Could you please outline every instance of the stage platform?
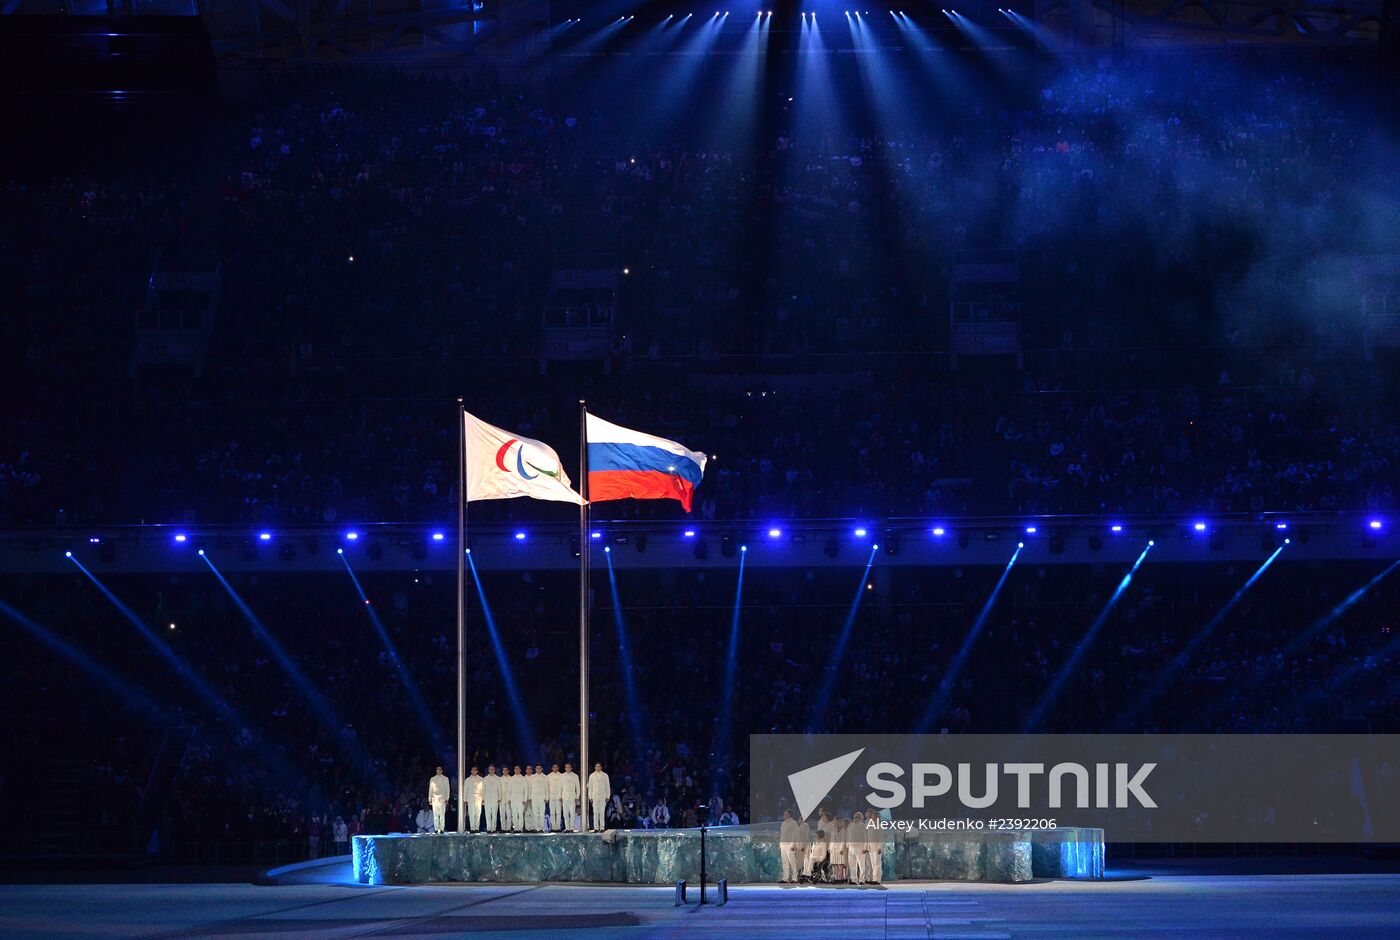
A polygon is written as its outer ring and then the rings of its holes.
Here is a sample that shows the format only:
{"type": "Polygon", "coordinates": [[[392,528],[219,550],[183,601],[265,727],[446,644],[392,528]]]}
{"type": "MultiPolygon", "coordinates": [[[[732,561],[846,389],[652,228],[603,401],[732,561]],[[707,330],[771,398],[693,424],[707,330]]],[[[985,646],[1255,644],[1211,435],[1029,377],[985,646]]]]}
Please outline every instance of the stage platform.
{"type": "MultiPolygon", "coordinates": [[[[397,885],[440,883],[528,883],[561,882],[666,885],[681,880],[699,883],[701,838],[699,829],[612,831],[605,834],[471,834],[354,836],[352,848],[353,877],[360,884],[397,885]]],[[[1064,829],[1047,832],[999,833],[982,841],[909,841],[886,836],[884,855],[884,880],[941,880],[1013,883],[1042,878],[1097,879],[1104,875],[1104,834],[1102,829],[1064,829]]],[[[710,827],[704,836],[707,880],[727,879],[732,884],[777,882],[781,873],[775,830],[770,827],[710,827]]]]}

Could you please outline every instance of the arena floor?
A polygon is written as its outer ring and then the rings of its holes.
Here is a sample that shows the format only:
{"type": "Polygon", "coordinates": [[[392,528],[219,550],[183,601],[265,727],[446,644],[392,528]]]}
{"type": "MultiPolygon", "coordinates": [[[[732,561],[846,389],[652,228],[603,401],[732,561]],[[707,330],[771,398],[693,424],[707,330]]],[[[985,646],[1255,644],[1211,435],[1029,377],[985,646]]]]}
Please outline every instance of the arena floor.
{"type": "Polygon", "coordinates": [[[135,938],[295,936],[299,938],[494,936],[521,938],[558,936],[567,931],[593,937],[779,937],[920,938],[1095,937],[1400,936],[1400,876],[1385,874],[1167,876],[1100,882],[1047,882],[1013,886],[945,883],[903,884],[882,889],[735,887],[726,907],[674,908],[671,888],[544,885],[488,886],[363,887],[321,883],[286,884],[274,887],[245,884],[61,884],[0,886],[0,937],[135,938]]]}

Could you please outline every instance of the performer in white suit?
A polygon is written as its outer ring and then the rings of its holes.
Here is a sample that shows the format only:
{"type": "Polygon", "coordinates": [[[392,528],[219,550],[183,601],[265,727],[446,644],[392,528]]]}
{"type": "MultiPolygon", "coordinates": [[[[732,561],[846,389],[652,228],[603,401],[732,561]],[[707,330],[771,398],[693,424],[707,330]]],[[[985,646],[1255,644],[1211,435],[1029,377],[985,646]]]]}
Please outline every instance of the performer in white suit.
{"type": "Polygon", "coordinates": [[[440,835],[445,831],[446,817],[446,810],[451,794],[451,785],[442,767],[438,766],[435,774],[430,781],[428,793],[428,801],[432,809],[433,823],[433,832],[440,835]]]}
{"type": "Polygon", "coordinates": [[[606,828],[605,814],[607,802],[611,796],[610,780],[607,774],[603,771],[601,763],[595,763],[595,768],[588,778],[588,799],[592,806],[592,816],[593,830],[601,832],[606,828]]]}
{"type": "Polygon", "coordinates": [[[579,776],[572,770],[572,764],[566,762],[561,776],[560,787],[560,793],[563,806],[563,813],[561,820],[566,829],[573,826],[581,790],[579,776]]]}
{"type": "Polygon", "coordinates": [[[521,831],[531,831],[533,827],[533,819],[534,811],[531,799],[533,787],[533,767],[527,763],[524,767],[524,780],[525,802],[524,813],[521,827],[521,831]]]}
{"type": "Polygon", "coordinates": [[[850,882],[857,885],[864,884],[867,880],[869,869],[867,842],[868,835],[864,815],[858,811],[853,815],[849,831],[848,863],[850,867],[850,882]]]}
{"type": "Polygon", "coordinates": [[[798,835],[798,824],[790,810],[785,810],[779,833],[779,846],[781,866],[780,884],[795,883],[798,879],[796,848],[796,842],[798,835]]]}
{"type": "Polygon", "coordinates": [[[534,773],[531,778],[531,794],[532,822],[530,827],[532,831],[541,832],[545,831],[545,815],[549,784],[543,766],[537,764],[534,769],[534,773]]]}
{"type": "Polygon", "coordinates": [[[515,765],[512,774],[506,778],[506,794],[510,811],[510,832],[521,832],[524,822],[524,813],[528,797],[528,791],[526,781],[519,765],[515,765]]]}
{"type": "Polygon", "coordinates": [[[546,777],[549,806],[548,827],[550,831],[559,831],[562,825],[563,815],[562,787],[563,777],[558,764],[554,763],[546,777]]]}
{"type": "Polygon", "coordinates": [[[480,775],[477,767],[473,766],[466,782],[466,793],[464,801],[468,815],[466,824],[462,827],[465,832],[480,831],[482,811],[484,803],[484,779],[480,775]]]}
{"type": "Polygon", "coordinates": [[[498,826],[498,814],[504,793],[503,780],[496,772],[496,768],[494,764],[488,766],[488,773],[483,779],[483,795],[485,802],[485,831],[489,833],[497,832],[498,826]]]}

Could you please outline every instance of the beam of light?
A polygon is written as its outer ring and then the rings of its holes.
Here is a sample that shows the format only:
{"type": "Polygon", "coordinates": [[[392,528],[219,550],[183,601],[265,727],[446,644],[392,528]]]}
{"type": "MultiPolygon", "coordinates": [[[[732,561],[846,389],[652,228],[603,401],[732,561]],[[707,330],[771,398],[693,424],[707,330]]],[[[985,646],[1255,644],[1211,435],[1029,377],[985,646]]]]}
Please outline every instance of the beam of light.
{"type": "Polygon", "coordinates": [[[417,685],[409,674],[380,618],[364,592],[362,586],[344,554],[338,554],[361,602],[360,606],[367,614],[390,660],[399,676],[403,688],[430,738],[436,755],[445,754],[445,740],[417,685]]]}
{"type": "Polygon", "coordinates": [[[832,77],[831,61],[836,57],[828,48],[816,15],[812,13],[802,21],[798,41],[794,80],[793,124],[797,141],[815,144],[823,134],[830,134],[835,140],[845,135],[847,127],[842,99],[832,77]]]}
{"type": "Polygon", "coordinates": [[[89,580],[160,656],[165,660],[205,704],[234,728],[241,729],[247,726],[229,704],[178,654],[147,624],[76,558],[69,554],[68,558],[89,580]]]}
{"type": "Polygon", "coordinates": [[[315,783],[280,757],[277,749],[262,742],[261,737],[207,682],[148,625],[77,559],[69,553],[65,556],[75,565],[191,689],[199,699],[234,732],[247,731],[255,745],[253,750],[275,773],[280,781],[299,787],[315,795],[319,789],[315,783]]]}
{"type": "Polygon", "coordinates": [[[635,765],[639,770],[646,765],[646,749],[642,726],[640,700],[636,691],[634,670],[626,628],[611,552],[605,552],[614,614],[621,669],[623,676],[629,727],[632,738],[635,765]]]}
{"type": "Polygon", "coordinates": [[[845,649],[848,645],[861,601],[866,591],[867,580],[878,548],[872,545],[869,555],[836,644],[829,659],[819,691],[814,700],[808,727],[808,731],[815,732],[825,714],[840,668],[845,649]]]}
{"type": "Polygon", "coordinates": [[[373,775],[375,781],[387,786],[387,778],[380,767],[369,758],[358,738],[345,734],[346,726],[328,702],[262,621],[216,567],[206,552],[198,556],[204,561],[254,632],[268,649],[284,672],[291,678],[317,718],[335,741],[345,748],[354,768],[367,775],[373,775]]]}
{"type": "Polygon", "coordinates": [[[952,55],[936,41],[932,34],[906,15],[898,14],[897,24],[910,48],[915,50],[920,67],[933,81],[932,90],[954,105],[962,106],[969,96],[970,71],[957,55],[952,55]]]}
{"type": "Polygon", "coordinates": [[[1290,656],[1309,640],[1314,638],[1334,623],[1400,565],[1398,558],[1332,608],[1258,669],[1252,672],[1241,689],[1231,690],[1206,713],[1205,718],[1209,720],[1217,717],[1239,698],[1250,695],[1253,691],[1270,679],[1273,674],[1285,666],[1290,656]]]}
{"type": "Polygon", "coordinates": [[[1038,26],[1022,15],[1011,9],[1006,9],[1002,12],[1013,24],[1030,35],[1053,59],[1059,60],[1064,58],[1064,48],[1060,41],[1048,29],[1038,26]]]}
{"type": "Polygon", "coordinates": [[[652,96],[651,115],[638,115],[639,121],[648,121],[655,128],[663,132],[684,113],[693,95],[700,91],[699,77],[707,61],[707,54],[722,32],[725,16],[719,15],[699,24],[683,42],[667,53],[668,60],[652,96]]]}
{"type": "Polygon", "coordinates": [[[513,673],[488,601],[472,555],[468,552],[467,559],[472,578],[478,593],[481,608],[508,698],[520,748],[525,755],[539,754],[535,736],[516,685],[513,673]]]}
{"type": "Polygon", "coordinates": [[[1400,565],[1400,559],[1397,559],[1363,585],[1354,591],[1308,628],[1293,639],[1279,654],[1279,660],[1284,660],[1333,624],[1400,565]]]}
{"type": "Polygon", "coordinates": [[[919,733],[925,733],[937,718],[951,694],[957,679],[970,654],[972,647],[984,626],[1005,583],[1022,549],[1022,544],[1018,544],[995,586],[980,611],[972,626],[950,664],[935,693],[928,705],[917,729],[919,733]]]}
{"type": "MultiPolygon", "coordinates": [[[[1370,669],[1383,668],[1385,664],[1400,651],[1400,635],[1397,635],[1378,651],[1357,661],[1346,668],[1336,670],[1325,686],[1312,692],[1305,698],[1295,704],[1295,713],[1300,715],[1319,703],[1332,702],[1352,684],[1360,674],[1370,669]]],[[[1397,684],[1392,686],[1386,695],[1386,701],[1394,695],[1396,688],[1400,688],[1400,679],[1397,684]]]]}
{"type": "Polygon", "coordinates": [[[729,740],[731,731],[732,711],[739,641],[746,553],[741,553],[739,557],[738,579],[731,619],[731,626],[726,657],[719,717],[713,761],[712,791],[718,793],[720,787],[733,779],[729,762],[729,740]]]}
{"type": "Polygon", "coordinates": [[[77,647],[31,619],[19,610],[0,600],[0,612],[12,620],[33,637],[61,658],[69,662],[93,679],[124,705],[133,706],[155,720],[165,722],[174,721],[173,716],[142,688],[128,681],[115,672],[103,666],[77,647]]]}
{"type": "Polygon", "coordinates": [[[618,17],[605,24],[602,28],[570,45],[564,50],[564,54],[578,56],[594,54],[631,21],[626,17],[618,17]]]}
{"type": "Polygon", "coordinates": [[[1280,555],[1287,545],[1280,545],[1261,565],[1207,623],[1191,636],[1183,648],[1166,664],[1152,683],[1120,718],[1117,723],[1120,730],[1127,727],[1153,700],[1165,690],[1178,672],[1187,665],[1198,648],[1225,620],[1229,614],[1280,555]]]}
{"type": "Polygon", "coordinates": [[[1037,730],[1044,716],[1050,711],[1067,681],[1074,672],[1097,634],[1105,623],[1120,597],[1125,593],[1137,571],[1155,544],[1150,541],[1122,579],[1106,604],[1054,677],[1045,694],[1027,719],[1023,731],[1029,733],[1037,730]]]}
{"type": "Polygon", "coordinates": [[[867,97],[873,100],[882,125],[886,126],[912,119],[913,109],[909,107],[911,94],[903,93],[888,54],[884,47],[884,41],[864,19],[857,14],[848,18],[847,23],[860,77],[867,97]]]}
{"type": "Polygon", "coordinates": [[[711,109],[720,136],[742,152],[752,145],[758,106],[762,97],[761,89],[771,18],[760,14],[752,20],[735,55],[730,56],[729,70],[721,86],[718,97],[723,104],[721,108],[711,109]]]}

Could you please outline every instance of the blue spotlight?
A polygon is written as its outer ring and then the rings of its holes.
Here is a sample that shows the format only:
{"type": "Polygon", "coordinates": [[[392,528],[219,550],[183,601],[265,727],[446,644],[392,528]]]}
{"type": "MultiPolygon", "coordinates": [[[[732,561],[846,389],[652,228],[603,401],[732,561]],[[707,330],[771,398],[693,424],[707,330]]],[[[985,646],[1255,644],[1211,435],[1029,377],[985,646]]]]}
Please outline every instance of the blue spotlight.
{"type": "Polygon", "coordinates": [[[941,537],[945,535],[946,531],[944,527],[940,526],[937,526],[932,529],[932,534],[937,537],[941,537]]]}
{"type": "Polygon", "coordinates": [[[1074,672],[1096,635],[1104,625],[1117,602],[1128,588],[1136,572],[1155,543],[1149,542],[1127,573],[1123,577],[1108,601],[1055,675],[1041,700],[1029,715],[1023,729],[1023,733],[1030,733],[1038,728],[1042,719],[1052,708],[1065,684],[1074,672]]]}
{"type": "Polygon", "coordinates": [[[1369,528],[1373,530],[1378,530],[1382,528],[1384,523],[1379,519],[1372,519],[1369,523],[1369,528]]]}
{"type": "Polygon", "coordinates": [[[516,541],[524,541],[526,538],[526,533],[523,531],[518,531],[513,534],[516,541]]]}
{"type": "Polygon", "coordinates": [[[293,682],[323,726],[333,737],[341,741],[353,766],[375,774],[379,783],[388,785],[382,769],[370,770],[377,767],[357,739],[345,737],[343,733],[346,726],[327,699],[321,694],[302,669],[251,608],[244,599],[207,556],[202,556],[203,560],[255,633],[272,654],[280,667],[293,682]]]}
{"type": "Polygon", "coordinates": [[[686,538],[692,538],[696,536],[696,531],[692,529],[684,530],[683,535],[686,538]]]}
{"type": "Polygon", "coordinates": [[[992,592],[983,606],[962,644],[950,664],[923,716],[917,729],[920,734],[926,732],[943,708],[958,676],[968,657],[975,641],[984,626],[1003,587],[1023,547],[1022,542],[1013,553],[992,592]]]}
{"type": "Polygon", "coordinates": [[[184,533],[179,533],[174,536],[174,541],[178,543],[183,543],[187,541],[187,537],[184,533]]]}
{"type": "Polygon", "coordinates": [[[1025,544],[1024,542],[1018,542],[1018,548],[1024,548],[1025,544]]]}
{"type": "Polygon", "coordinates": [[[1206,531],[1207,527],[1206,523],[1202,521],[1195,522],[1193,527],[1196,532],[1202,532],[1206,531]]]}
{"type": "Polygon", "coordinates": [[[854,625],[861,601],[866,589],[867,581],[877,551],[872,547],[842,628],[841,632],[829,658],[818,694],[814,699],[808,726],[808,731],[815,731],[819,723],[824,717],[828,702],[834,689],[838,674],[854,625]]]}
{"type": "Polygon", "coordinates": [[[594,531],[590,533],[591,539],[598,540],[602,538],[602,533],[599,531],[594,531]]]}
{"type": "Polygon", "coordinates": [[[441,754],[444,750],[444,740],[427,704],[400,657],[384,625],[374,610],[350,564],[344,557],[343,552],[338,549],[343,564],[379,638],[398,674],[403,688],[431,740],[435,753],[441,754]]]}
{"type": "Polygon", "coordinates": [[[270,541],[272,537],[270,532],[261,532],[258,536],[259,540],[264,541],[270,541]]]}
{"type": "Polygon", "coordinates": [[[493,615],[486,598],[483,586],[473,560],[469,558],[469,568],[478,593],[484,618],[510,705],[511,716],[515,724],[519,745],[524,754],[538,753],[534,736],[524,705],[517,688],[512,670],[493,615]]]}
{"type": "Polygon", "coordinates": [[[748,549],[748,545],[741,545],[740,548],[741,553],[746,553],[748,549]]]}
{"type": "Polygon", "coordinates": [[[45,628],[18,610],[0,600],[0,611],[55,653],[71,662],[108,689],[119,703],[124,706],[135,703],[154,720],[163,721],[171,720],[164,709],[142,688],[127,681],[115,672],[107,668],[75,646],[45,628]]]}
{"type": "Polygon", "coordinates": [[[1278,530],[1284,530],[1288,529],[1288,523],[1284,522],[1276,523],[1275,528],[1278,530]]]}
{"type": "Polygon", "coordinates": [[[1025,529],[1025,533],[1028,535],[1032,535],[1036,534],[1038,530],[1036,526],[1027,526],[1025,529]]]}
{"type": "Polygon", "coordinates": [[[782,533],[781,529],[777,528],[770,528],[768,531],[768,537],[771,539],[775,539],[781,537],[782,533]]]}
{"type": "MultiPolygon", "coordinates": [[[[341,547],[337,547],[336,551],[338,555],[342,555],[343,557],[344,551],[345,550],[341,547]]],[[[203,554],[201,551],[201,555],[203,554]]]]}
{"type": "Polygon", "coordinates": [[[619,664],[622,675],[628,715],[628,723],[632,738],[634,760],[638,767],[644,766],[647,752],[643,736],[640,701],[635,684],[636,671],[633,666],[630,651],[630,646],[614,568],[609,555],[607,559],[610,591],[613,607],[619,654],[619,664]]]}
{"type": "Polygon", "coordinates": [[[716,789],[728,778],[727,760],[729,747],[733,694],[736,671],[745,566],[745,559],[741,556],[737,585],[731,620],[731,628],[725,666],[724,680],[715,748],[716,761],[713,770],[714,785],[716,789]]]}
{"type": "Polygon", "coordinates": [[[345,536],[346,540],[350,541],[354,541],[358,540],[359,536],[358,532],[354,531],[346,531],[345,536]]]}
{"type": "Polygon", "coordinates": [[[197,554],[201,557],[205,556],[205,552],[202,548],[197,550],[197,554]]]}
{"type": "Polygon", "coordinates": [[[863,528],[855,528],[854,533],[855,537],[860,538],[865,538],[868,533],[867,529],[863,528]]]}
{"type": "Polygon", "coordinates": [[[442,532],[434,532],[431,537],[433,541],[443,541],[445,538],[445,534],[442,532]]]}
{"type": "Polygon", "coordinates": [[[88,541],[91,544],[100,544],[100,537],[89,537],[88,541]]]}
{"type": "Polygon", "coordinates": [[[1121,533],[1123,530],[1123,526],[1120,524],[1114,524],[1110,526],[1110,530],[1114,533],[1121,533]]]}
{"type": "Polygon", "coordinates": [[[611,550],[611,546],[605,546],[604,549],[605,554],[610,554],[611,550]]]}

